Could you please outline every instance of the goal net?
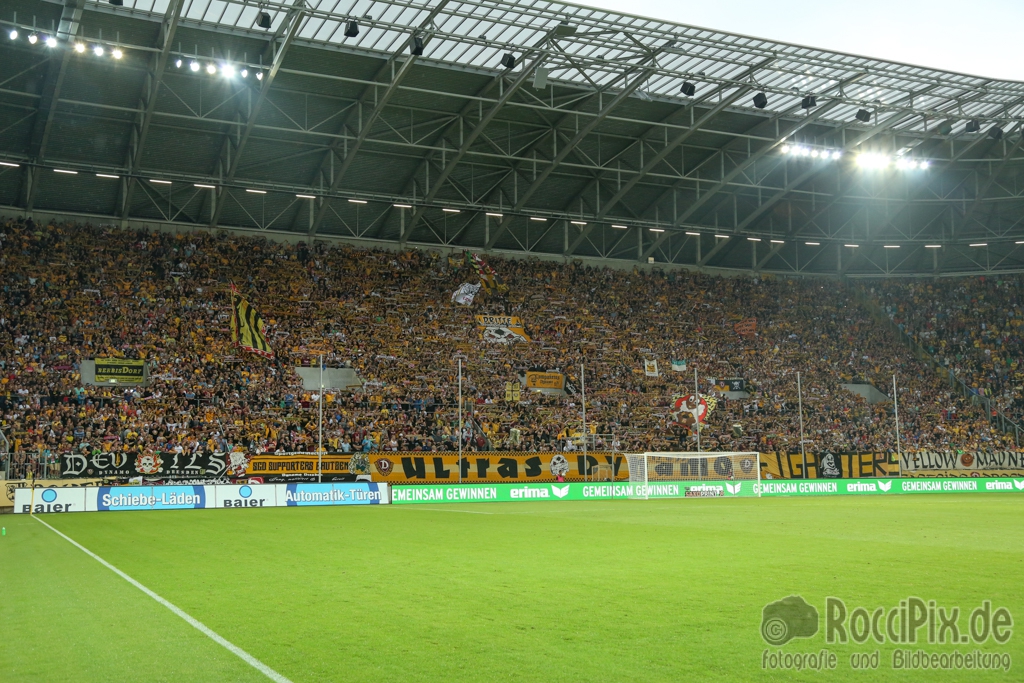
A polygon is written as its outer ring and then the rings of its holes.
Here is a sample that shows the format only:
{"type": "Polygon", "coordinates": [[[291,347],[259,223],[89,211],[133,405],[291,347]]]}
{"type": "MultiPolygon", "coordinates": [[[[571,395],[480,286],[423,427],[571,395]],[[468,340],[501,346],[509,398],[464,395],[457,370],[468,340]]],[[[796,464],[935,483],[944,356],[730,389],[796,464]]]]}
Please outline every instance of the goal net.
{"type": "Polygon", "coordinates": [[[646,499],[659,484],[684,484],[684,495],[691,496],[760,495],[760,476],[759,453],[755,452],[648,452],[640,454],[626,454],[630,482],[633,486],[633,497],[646,499]],[[745,486],[742,482],[752,482],[745,486]]]}

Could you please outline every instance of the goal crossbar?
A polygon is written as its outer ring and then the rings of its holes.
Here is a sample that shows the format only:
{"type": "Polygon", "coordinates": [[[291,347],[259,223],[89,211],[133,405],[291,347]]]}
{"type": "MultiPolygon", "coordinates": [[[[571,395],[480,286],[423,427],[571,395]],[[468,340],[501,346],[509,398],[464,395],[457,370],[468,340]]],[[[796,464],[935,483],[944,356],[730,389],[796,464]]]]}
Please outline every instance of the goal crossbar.
{"type": "Polygon", "coordinates": [[[646,452],[625,455],[629,469],[630,483],[634,485],[634,498],[647,498],[650,486],[659,482],[690,484],[694,487],[722,482],[732,485],[737,482],[748,481],[755,482],[754,491],[760,497],[760,465],[758,452],[646,452]]]}

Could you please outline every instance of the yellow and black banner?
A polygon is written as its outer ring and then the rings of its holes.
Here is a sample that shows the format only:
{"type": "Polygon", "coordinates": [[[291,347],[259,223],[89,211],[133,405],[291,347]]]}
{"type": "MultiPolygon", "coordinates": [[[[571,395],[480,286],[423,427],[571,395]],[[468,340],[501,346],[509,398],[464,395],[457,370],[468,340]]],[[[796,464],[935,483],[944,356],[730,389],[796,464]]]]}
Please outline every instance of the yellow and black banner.
{"type": "Polygon", "coordinates": [[[599,452],[588,453],[585,459],[582,452],[550,453],[494,452],[463,453],[461,467],[457,453],[383,453],[371,455],[373,481],[400,484],[455,482],[471,482],[489,482],[496,483],[578,481],[625,481],[629,479],[628,463],[622,453],[599,452]]]}
{"type": "Polygon", "coordinates": [[[477,328],[482,329],[482,340],[486,342],[507,344],[532,341],[525,330],[522,320],[516,316],[476,315],[477,328]]]}
{"type": "Polygon", "coordinates": [[[230,323],[232,342],[237,346],[247,351],[269,358],[274,358],[274,353],[266,339],[266,325],[260,314],[236,289],[232,286],[232,309],[230,323]]]}
{"type": "Polygon", "coordinates": [[[761,479],[806,479],[894,477],[900,475],[900,466],[897,453],[806,453],[806,472],[804,468],[804,459],[800,452],[790,453],[760,453],[761,479]]]}
{"type": "Polygon", "coordinates": [[[545,372],[527,371],[525,374],[525,385],[527,389],[553,389],[560,390],[564,389],[564,374],[555,372],[545,372]]]}
{"type": "Polygon", "coordinates": [[[145,377],[145,361],[114,358],[96,358],[94,379],[98,383],[114,382],[119,383],[142,383],[145,377]]]}
{"type": "Polygon", "coordinates": [[[353,454],[324,454],[320,458],[314,453],[287,455],[257,455],[249,457],[245,467],[245,477],[261,479],[265,483],[296,481],[316,481],[322,472],[323,481],[354,481],[357,474],[369,474],[369,456],[364,454],[355,454],[356,462],[353,467],[353,454]]]}

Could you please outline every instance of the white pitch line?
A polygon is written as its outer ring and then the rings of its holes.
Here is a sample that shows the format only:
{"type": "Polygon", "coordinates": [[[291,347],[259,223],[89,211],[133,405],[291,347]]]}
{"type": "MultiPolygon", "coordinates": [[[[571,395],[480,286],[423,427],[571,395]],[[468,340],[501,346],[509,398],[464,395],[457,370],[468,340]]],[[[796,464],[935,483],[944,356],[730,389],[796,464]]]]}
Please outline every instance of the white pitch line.
{"type": "Polygon", "coordinates": [[[264,675],[276,683],[292,683],[289,679],[270,668],[248,653],[224,638],[205,625],[139,582],[80,544],[39,518],[33,515],[35,519],[137,588],[181,618],[208,637],[234,654],[264,675]]]}
{"type": "Polygon", "coordinates": [[[403,506],[396,506],[405,509],[415,509],[421,511],[446,512],[489,515],[499,514],[501,513],[496,513],[480,511],[466,510],[456,510],[440,508],[433,508],[426,506],[411,506],[407,507],[403,506]]]}

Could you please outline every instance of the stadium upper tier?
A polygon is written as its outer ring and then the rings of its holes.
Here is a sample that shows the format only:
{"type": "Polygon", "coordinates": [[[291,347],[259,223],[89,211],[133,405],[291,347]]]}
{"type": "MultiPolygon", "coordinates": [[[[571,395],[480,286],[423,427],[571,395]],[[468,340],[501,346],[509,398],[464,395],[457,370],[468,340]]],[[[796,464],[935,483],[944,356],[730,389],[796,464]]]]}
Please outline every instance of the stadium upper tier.
{"type": "Polygon", "coordinates": [[[8,220],[1,231],[0,408],[4,432],[21,458],[79,450],[223,450],[237,444],[252,451],[311,450],[317,443],[317,404],[291,369],[324,356],[331,367],[349,362],[367,383],[363,392],[329,395],[325,410],[325,441],[331,449],[454,450],[458,445],[457,358],[463,359],[466,412],[465,449],[533,450],[562,449],[580,424],[579,397],[546,397],[526,392],[518,405],[505,403],[506,385],[531,368],[560,371],[582,389],[579,367],[584,362],[588,418],[601,446],[636,451],[693,450],[694,435],[670,416],[672,397],[692,392],[696,368],[703,393],[717,395],[723,379],[744,378],[750,398],[719,401],[701,435],[705,450],[799,450],[796,372],[801,372],[807,448],[817,451],[895,451],[896,445],[891,402],[868,404],[840,384],[869,383],[887,393],[898,375],[903,449],[1003,449],[1014,439],[991,428],[985,414],[912,354],[891,329],[856,302],[860,293],[834,280],[711,276],[674,271],[614,270],[527,260],[489,260],[508,292],[478,296],[471,308],[452,303],[451,294],[462,282],[478,282],[477,271],[464,260],[422,251],[385,251],[319,244],[313,247],[222,235],[128,231],[71,223],[42,226],[8,220]],[[80,386],[78,368],[82,359],[123,356],[151,362],[151,386],[137,389],[80,386]],[[228,325],[231,283],[236,285],[266,320],[273,361],[233,348],[228,325]],[[475,314],[511,315],[521,318],[532,341],[507,345],[482,341],[475,314]],[[645,375],[644,360],[658,361],[658,377],[645,375]],[[673,372],[672,361],[686,361],[687,372],[673,372]]]}
{"type": "Polygon", "coordinates": [[[850,275],[997,272],[1022,269],[1021,128],[1024,84],[875,60],[554,2],[471,0],[244,2],[233,0],[126,0],[118,7],[96,0],[6,0],[0,13],[0,204],[25,213],[109,217],[133,226],[162,223],[324,236],[375,244],[428,245],[761,271],[831,273],[850,275]]]}

